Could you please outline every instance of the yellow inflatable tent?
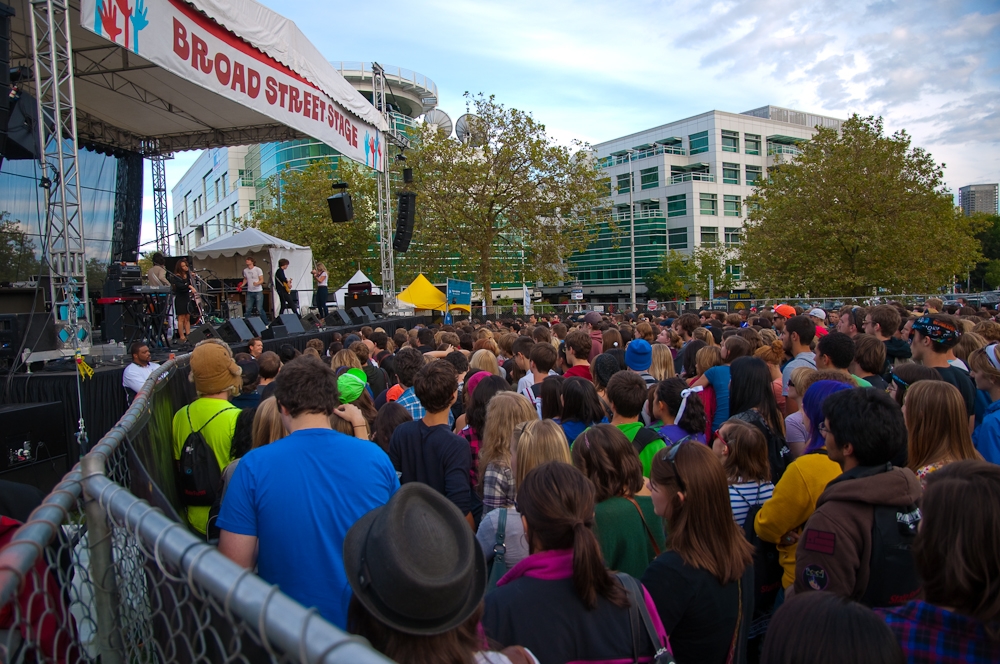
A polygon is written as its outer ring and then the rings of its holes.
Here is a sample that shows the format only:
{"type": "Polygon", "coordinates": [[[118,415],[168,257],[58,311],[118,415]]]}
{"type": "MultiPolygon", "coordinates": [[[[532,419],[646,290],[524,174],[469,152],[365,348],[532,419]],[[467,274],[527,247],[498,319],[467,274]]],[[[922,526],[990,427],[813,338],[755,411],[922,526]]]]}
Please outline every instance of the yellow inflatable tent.
{"type": "MultiPolygon", "coordinates": [[[[424,275],[420,274],[411,284],[398,295],[398,299],[412,305],[417,309],[445,311],[446,307],[446,294],[433,285],[424,275]]],[[[466,305],[452,305],[451,309],[470,311],[470,307],[466,305]]]]}

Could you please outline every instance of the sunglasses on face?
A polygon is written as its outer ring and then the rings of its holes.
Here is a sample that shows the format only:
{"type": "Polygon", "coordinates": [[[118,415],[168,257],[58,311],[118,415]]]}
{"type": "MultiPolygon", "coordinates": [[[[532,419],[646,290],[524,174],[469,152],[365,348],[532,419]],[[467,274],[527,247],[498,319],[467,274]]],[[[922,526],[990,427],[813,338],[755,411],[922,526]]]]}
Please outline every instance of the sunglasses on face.
{"type": "Polygon", "coordinates": [[[682,445],[687,444],[682,442],[675,445],[661,454],[661,460],[670,463],[674,474],[674,478],[682,492],[685,490],[685,485],[681,478],[677,469],[675,460],[678,452],[682,445]]]}

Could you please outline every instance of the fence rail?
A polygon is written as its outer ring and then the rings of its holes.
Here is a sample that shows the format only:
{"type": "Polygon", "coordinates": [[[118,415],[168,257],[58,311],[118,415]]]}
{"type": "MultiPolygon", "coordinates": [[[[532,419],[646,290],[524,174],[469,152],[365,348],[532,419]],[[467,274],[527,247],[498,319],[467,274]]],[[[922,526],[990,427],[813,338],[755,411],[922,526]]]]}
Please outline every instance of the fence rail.
{"type": "Polygon", "coordinates": [[[186,381],[187,355],[165,363],[152,374],[122,419],[65,477],[19,529],[0,533],[6,543],[0,550],[0,662],[33,662],[170,663],[209,662],[388,663],[363,640],[344,633],[249,571],[239,567],[181,524],[129,491],[133,480],[142,483],[142,461],[133,446],[150,434],[144,430],[172,416],[175,396],[184,392],[171,381],[186,381]]]}

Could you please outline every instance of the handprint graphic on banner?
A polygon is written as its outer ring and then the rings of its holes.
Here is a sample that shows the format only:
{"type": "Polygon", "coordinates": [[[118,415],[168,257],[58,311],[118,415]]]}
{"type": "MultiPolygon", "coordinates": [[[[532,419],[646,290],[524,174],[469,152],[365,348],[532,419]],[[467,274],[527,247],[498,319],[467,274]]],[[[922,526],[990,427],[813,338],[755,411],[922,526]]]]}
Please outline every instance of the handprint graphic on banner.
{"type": "Polygon", "coordinates": [[[106,35],[110,40],[120,44],[139,55],[139,32],[148,26],[148,8],[144,6],[143,0],[135,0],[134,7],[130,6],[130,0],[97,0],[95,16],[95,32],[100,35],[106,35]],[[120,15],[122,19],[122,27],[118,25],[120,15]],[[123,41],[119,41],[118,36],[123,35],[123,41]]]}

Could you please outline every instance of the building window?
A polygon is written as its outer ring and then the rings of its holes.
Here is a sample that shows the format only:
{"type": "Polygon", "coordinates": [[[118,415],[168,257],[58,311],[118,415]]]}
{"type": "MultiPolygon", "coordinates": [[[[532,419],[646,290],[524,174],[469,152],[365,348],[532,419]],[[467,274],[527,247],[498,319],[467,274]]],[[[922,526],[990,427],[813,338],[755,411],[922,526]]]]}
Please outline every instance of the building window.
{"type": "Polygon", "coordinates": [[[717,194],[700,193],[700,213],[703,215],[712,215],[717,216],[718,211],[717,204],[717,194]]]}
{"type": "Polygon", "coordinates": [[[725,227],[725,244],[728,246],[739,246],[741,242],[741,227],[725,227]]]}
{"type": "Polygon", "coordinates": [[[617,185],[618,193],[621,194],[630,193],[631,189],[630,184],[631,177],[631,173],[627,173],[625,174],[619,174],[617,177],[617,185]]]}
{"type": "Polygon", "coordinates": [[[740,196],[730,195],[724,195],[724,216],[735,217],[741,217],[741,201],[740,196]]]}
{"type": "Polygon", "coordinates": [[[701,245],[706,246],[713,247],[718,245],[719,236],[718,227],[701,227],[701,245]]]}
{"type": "Polygon", "coordinates": [[[745,165],[745,181],[747,186],[753,186],[761,176],[762,170],[760,166],[745,165]]]}
{"type": "Polygon", "coordinates": [[[761,139],[760,135],[748,134],[744,134],[745,148],[745,153],[751,155],[759,155],[761,148],[761,139]]]}
{"type": "Polygon", "coordinates": [[[695,134],[689,135],[689,154],[692,155],[708,152],[709,148],[708,133],[706,130],[695,134]]]}
{"type": "Polygon", "coordinates": [[[727,274],[737,281],[741,280],[742,269],[741,265],[731,264],[727,264],[726,269],[727,274]]]}
{"type": "Polygon", "coordinates": [[[657,167],[646,169],[641,169],[640,174],[641,188],[642,190],[655,188],[659,186],[659,168],[657,167]]]}
{"type": "Polygon", "coordinates": [[[667,217],[675,217],[684,216],[687,214],[686,207],[686,194],[679,194],[681,195],[669,196],[667,198],[667,217]]]}
{"type": "Polygon", "coordinates": [[[739,164],[729,163],[722,163],[723,171],[723,184],[730,184],[739,185],[739,164]]]}
{"type": "Polygon", "coordinates": [[[687,228],[677,228],[675,229],[668,229],[668,249],[675,250],[684,250],[688,248],[687,228]]]}
{"type": "Polygon", "coordinates": [[[228,173],[227,172],[222,175],[221,179],[222,183],[222,188],[223,196],[228,195],[229,191],[228,173]]]}
{"type": "Polygon", "coordinates": [[[606,196],[613,196],[612,183],[610,178],[602,178],[600,181],[600,185],[606,196]]]}
{"type": "Polygon", "coordinates": [[[738,153],[739,151],[739,132],[727,130],[722,130],[722,151],[738,153]]]}

